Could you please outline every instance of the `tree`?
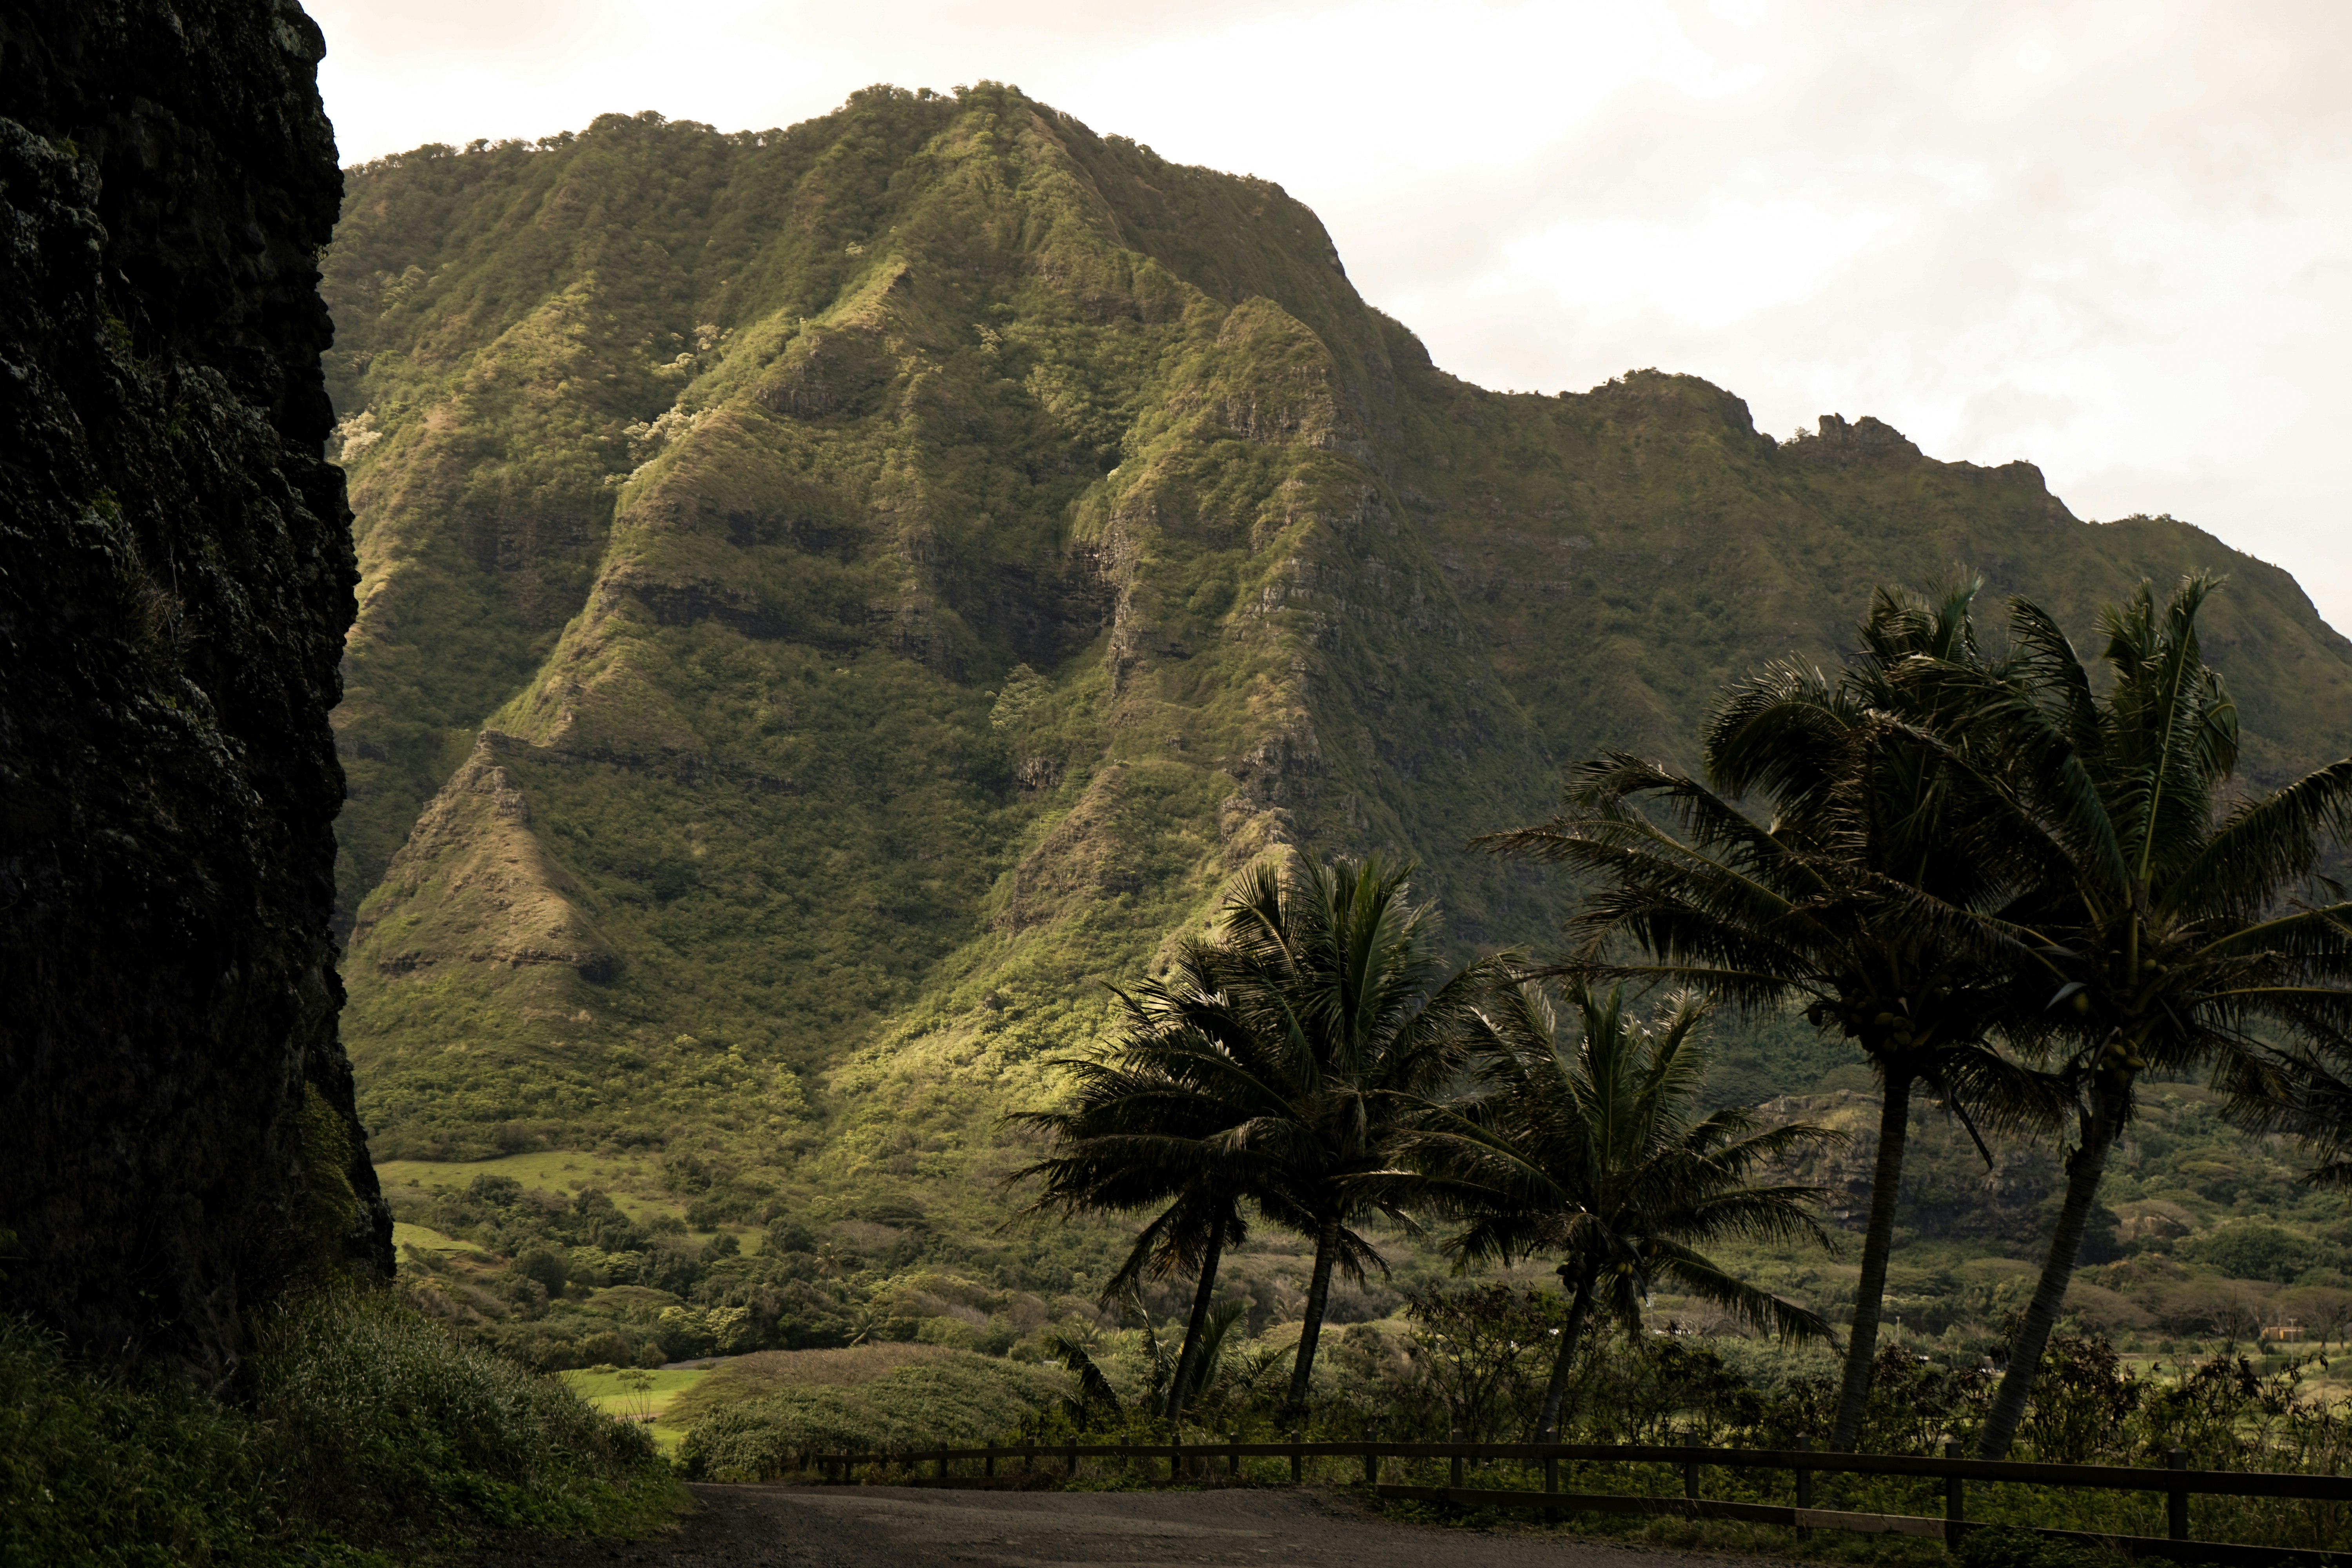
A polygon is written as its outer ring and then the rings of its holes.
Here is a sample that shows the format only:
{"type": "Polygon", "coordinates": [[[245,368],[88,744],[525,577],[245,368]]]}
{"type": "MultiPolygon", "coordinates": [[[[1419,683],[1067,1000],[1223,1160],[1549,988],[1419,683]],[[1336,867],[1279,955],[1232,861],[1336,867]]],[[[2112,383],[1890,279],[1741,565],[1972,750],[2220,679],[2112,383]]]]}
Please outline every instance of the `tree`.
{"type": "Polygon", "coordinates": [[[1697,1037],[1706,1007],[1688,994],[1666,997],[1647,1025],[1624,1014],[1622,990],[1570,989],[1581,1037],[1565,1052],[1556,1042],[1554,1014],[1537,984],[1529,982],[1500,1000],[1471,1057],[1474,1088],[1460,1100],[1430,1107],[1396,1145],[1413,1188],[1465,1222],[1447,1245],[1460,1266],[1553,1257],[1570,1306],[1540,1406],[1536,1441],[1551,1441],[1583,1330],[1595,1308],[1638,1330],[1644,1300],[1660,1285],[1687,1293],[1789,1339],[1827,1337],[1829,1327],[1815,1312],[1736,1279],[1697,1249],[1723,1239],[1829,1241],[1811,1214],[1821,1189],[1754,1181],[1775,1160],[1839,1135],[1804,1124],[1758,1131],[1748,1113],[1728,1110],[1693,1118],[1706,1064],[1697,1037]]]}
{"type": "Polygon", "coordinates": [[[1936,715],[1931,732],[1940,755],[1995,805],[1979,838],[1991,875],[2015,890],[1997,912],[1960,911],[1948,924],[1952,941],[1981,948],[2005,942],[2020,961],[2003,1033],[2053,1058],[2079,1098],[2063,1198],[2043,1267],[1979,1439],[1984,1458],[2003,1458],[2021,1422],[2115,1142],[2132,1118],[2139,1077],[2210,1063],[2243,1112],[2319,1049],[2341,1050],[2352,1026],[2352,903],[2299,900],[2326,841],[2352,828],[2352,757],[2320,769],[2266,796],[2225,795],[2240,751],[2236,710],[2219,674],[2203,663],[2195,621],[2214,584],[2190,576],[2159,609],[2150,584],[2100,616],[2112,686],[2104,696],[2051,616],[2028,601],[2011,600],[2011,655],[1995,668],[1923,658],[1899,677],[1936,715]]]}
{"type": "Polygon", "coordinates": [[[1801,1006],[1817,1027],[1836,1026],[1861,1049],[1883,1088],[1875,1168],[1832,1447],[1849,1450],[1858,1438],[1870,1385],[1915,1087],[1936,1093],[1983,1147],[1983,1131],[2053,1121],[2063,1101],[2055,1083],[2010,1061],[1989,1040],[2011,995],[2014,958],[2001,941],[1954,942],[1948,914],[1997,900],[2003,886],[1989,876],[1982,836],[1990,788],[1917,736],[1945,694],[1900,683],[1895,673],[1922,658],[1963,669],[1984,668],[1969,613],[1976,584],[1929,598],[1881,589],[1861,630],[1862,651],[1834,680],[1807,665],[1775,663],[1726,690],[1703,733],[1709,784],[1622,752],[1573,770],[1562,812],[1547,822],[1482,841],[1497,852],[1565,863],[1601,882],[1569,925],[1570,952],[1546,972],[1582,984],[1629,981],[1698,988],[1749,1013],[1801,1006]],[[1738,808],[1738,797],[1756,796],[1771,813],[1760,823],[1738,808]],[[1614,956],[1628,943],[1647,956],[1640,963],[1614,956]]]}
{"type": "Polygon", "coordinates": [[[1202,1010],[1202,1026],[1221,1031],[1234,1068],[1223,1079],[1236,1116],[1226,1137],[1251,1154],[1259,1182],[1250,1194],[1267,1220],[1314,1241],[1315,1258],[1286,1405],[1303,1411],[1335,1269],[1357,1280],[1382,1260],[1358,1227],[1375,1212],[1413,1225],[1393,1194],[1360,1179],[1384,1167],[1388,1140],[1454,1071],[1482,1024],[1479,1005],[1511,984],[1507,957],[1483,958],[1449,973],[1429,947],[1431,908],[1409,903],[1409,868],[1366,862],[1257,868],[1240,878],[1227,895],[1207,966],[1219,984],[1218,1006],[1202,1010]]]}
{"type": "Polygon", "coordinates": [[[1412,1223],[1392,1198],[1373,1196],[1352,1180],[1382,1165],[1382,1140],[1454,1069],[1478,1019],[1477,1003],[1509,982],[1504,959],[1484,959],[1450,973],[1428,950],[1429,910],[1409,904],[1406,868],[1367,863],[1258,867],[1227,888],[1211,937],[1181,942],[1168,973],[1120,995],[1126,1023],[1108,1053],[1062,1063],[1078,1077],[1074,1105],[1021,1118],[1058,1140],[1055,1156],[1020,1173],[1047,1178],[1037,1209],[1135,1209],[1167,1202],[1107,1292],[1142,1268],[1199,1268],[1193,1313],[1171,1392],[1172,1406],[1194,1383],[1191,1364],[1206,1331],[1217,1250],[1240,1236],[1239,1201],[1251,1202],[1265,1220],[1312,1240],[1316,1254],[1286,1407],[1303,1409],[1334,1270],[1357,1279],[1381,1259],[1357,1226],[1376,1211],[1412,1223]]]}
{"type": "Polygon", "coordinates": [[[1224,1249],[1247,1238],[1241,1200],[1251,1188],[1248,1153],[1220,1135],[1230,1126],[1229,1107],[1202,1089],[1202,1068],[1219,1053],[1215,1038],[1200,1033],[1188,1016],[1214,1009],[1201,943],[1182,947],[1168,976],[1115,994],[1124,1024],[1106,1054],[1058,1063],[1076,1079],[1071,1100],[1060,1109],[1016,1114],[1012,1120],[1042,1130],[1055,1143],[1054,1154],[1013,1174],[1013,1181],[1042,1177],[1045,1190],[1024,1213],[1125,1213],[1159,1207],[1099,1295],[1106,1308],[1132,1292],[1143,1278],[1191,1274],[1195,1279],[1194,1297],[1177,1364],[1165,1385],[1167,1420],[1178,1421],[1193,1382],[1192,1366],[1207,1332],[1219,1265],[1224,1249]]]}

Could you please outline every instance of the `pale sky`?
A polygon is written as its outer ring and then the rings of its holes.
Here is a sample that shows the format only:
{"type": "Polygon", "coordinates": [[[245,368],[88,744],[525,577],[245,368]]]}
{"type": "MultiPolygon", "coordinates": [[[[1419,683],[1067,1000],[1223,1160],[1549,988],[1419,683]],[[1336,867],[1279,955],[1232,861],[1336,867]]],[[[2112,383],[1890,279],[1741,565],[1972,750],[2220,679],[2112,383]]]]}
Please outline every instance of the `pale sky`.
{"type": "Polygon", "coordinates": [[[1939,458],[2035,462],[2079,517],[2169,511],[2295,574],[2334,626],[2352,622],[2352,5],[2344,0],[1566,0],[1512,5],[1400,0],[306,0],[331,44],[320,79],[347,163],[430,142],[541,135],[646,108],[731,130],[783,126],[829,110],[868,82],[940,89],[992,78],[1176,160],[1273,178],[1322,216],[1360,291],[1419,332],[1443,368],[1496,389],[1581,390],[1633,366],[1696,373],[1746,398],[1762,427],[1781,435],[1825,412],[1881,416],[1939,458]]]}

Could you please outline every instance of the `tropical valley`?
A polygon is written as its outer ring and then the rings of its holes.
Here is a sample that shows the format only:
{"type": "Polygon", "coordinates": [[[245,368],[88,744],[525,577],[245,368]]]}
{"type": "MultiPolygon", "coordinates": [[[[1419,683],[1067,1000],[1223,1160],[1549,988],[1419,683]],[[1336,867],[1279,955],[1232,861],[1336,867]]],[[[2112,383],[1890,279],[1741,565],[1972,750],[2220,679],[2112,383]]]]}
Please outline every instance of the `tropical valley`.
{"type": "MultiPolygon", "coordinates": [[[[169,1082],[251,1133],[171,1145],[212,1184],[174,1213],[263,1215],[219,1246],[140,1241],[182,1300],[127,1263],[103,1293],[59,1264],[111,1176],[59,1197],[16,1172],[0,1242],[35,1260],[0,1331],[16,1510],[91,1561],[368,1562],[507,1534],[645,1534],[685,1507],[677,1484],[800,1479],[814,1451],[1199,1433],[1744,1445],[2336,1473],[2352,1458],[2352,1387],[2326,1355],[2352,1336],[2351,648],[2288,574],[2170,515],[2079,519],[2029,463],[1944,462],[1866,415],[1768,434],[1734,392],[1655,367],[1542,394],[1471,385],[1360,294],[1319,219],[1274,183],[1175,163],[997,82],[944,93],[874,86],[824,117],[759,132],[620,113],[545,139],[426,146],[349,168],[284,249],[332,320],[279,354],[319,395],[247,390],[279,489],[282,605],[151,563],[222,560],[158,521],[203,506],[68,498],[52,519],[112,626],[122,726],[231,805],[119,805],[77,696],[0,735],[96,771],[47,789],[171,825],[124,866],[182,866],[172,941],[226,920],[217,843],[294,845],[241,942],[277,956],[262,984],[207,947],[170,1005],[225,1039],[289,1039],[281,1062],[169,1082]],[[301,605],[311,731],[256,729],[237,661],[301,605]],[[99,1541],[111,1490],[151,1500],[141,1557],[99,1541]],[[172,1371],[145,1381],[89,1370],[106,1335],[172,1371]]],[[[64,1040],[116,1037],[74,1010],[146,981],[55,978],[135,898],[63,851],[37,907],[86,910],[21,939],[50,1110],[76,1100],[64,1040]]],[[[160,444],[194,439],[156,358],[110,303],[86,322],[160,444]]],[[[2336,1511],[2229,1502],[2211,1539],[2332,1550],[2336,1511]]],[[[1803,1531],[1584,1520],[1656,1542],[1822,1554],[1803,1531]]],[[[2016,1540],[1970,1568],[2087,1568],[2016,1540]]],[[[1893,1479],[1855,1483],[1839,1507],[1925,1507],[1893,1479]]],[[[60,131],[22,158],[70,196],[60,131]]],[[[2122,1504],[2074,1525],[2153,1532],[2122,1504]]]]}
{"type": "MultiPolygon", "coordinates": [[[[1558,949],[1574,877],[1474,851],[1469,840],[1548,816],[1567,763],[1618,747],[1688,766],[1717,688],[1772,658],[1833,661],[1876,587],[1975,574],[2046,602],[2078,633],[2139,579],[2225,574],[2204,633],[2242,710],[2247,782],[2274,784],[2340,751],[2352,654],[2284,575],[2169,518],[2079,522],[2031,468],[1940,464],[1872,419],[1773,439],[1724,391],[1644,370],[1584,394],[1496,395],[1445,376],[1404,328],[1360,301],[1315,217],[1272,185],[1170,164],[1000,87],[946,98],[876,89],[828,118],[760,135],[618,116],[547,143],[427,149],[352,172],[325,285],[339,331],[329,363],[363,570],[337,731],[351,786],[340,833],[350,1044],[373,1147],[401,1218],[491,1247],[503,1233],[594,1250],[594,1223],[520,1229],[458,1194],[476,1170],[575,1205],[608,1192],[685,1247],[735,1242],[700,1300],[753,1308],[745,1346],[841,1343],[854,1321],[1000,1352],[1093,1292],[1116,1237],[1002,1229],[1027,1151],[999,1121],[1051,1095],[1054,1058],[1095,1043],[1117,986],[1150,973],[1231,876],[1270,851],[1412,859],[1449,954],[1558,949]],[[775,1235],[840,1251],[833,1271],[756,1263],[775,1235]]],[[[2248,1220],[2326,1251],[2338,1210],[2296,1187],[2294,1152],[2227,1131],[2199,1080],[2181,1081],[2109,1194],[2103,1268],[2248,1220]]],[[[1957,1129],[1912,1199],[1924,1245],[1912,1324],[1995,1323],[1961,1284],[2034,1255],[2058,1168],[2051,1139],[2004,1145],[1990,1177],[1957,1129]]],[[[1866,1123],[1871,1074],[1845,1044],[1787,1018],[1724,1026],[1711,1095],[1866,1123]]],[[[2221,1333],[2174,1297],[2267,1319],[2271,1290],[2343,1286],[2315,1262],[2100,1293],[2116,1332],[2221,1333]]],[[[498,1331],[551,1346],[584,1318],[522,1314],[498,1331]]],[[[1251,1297],[1262,1320],[1296,1267],[1270,1261],[1251,1297]]],[[[611,1329],[649,1356],[657,1311],[611,1329]]],[[[1840,1173],[1866,1189],[1869,1126],[1840,1173]]],[[[592,1257],[572,1292],[619,1289],[592,1257]]]]}

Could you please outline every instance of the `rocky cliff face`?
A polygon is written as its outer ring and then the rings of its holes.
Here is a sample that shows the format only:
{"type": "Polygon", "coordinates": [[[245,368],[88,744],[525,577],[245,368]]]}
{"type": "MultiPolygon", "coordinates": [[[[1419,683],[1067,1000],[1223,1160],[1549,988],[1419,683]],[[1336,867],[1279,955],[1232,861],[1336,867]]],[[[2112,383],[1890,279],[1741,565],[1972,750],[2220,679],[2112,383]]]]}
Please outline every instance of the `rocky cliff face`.
{"type": "Polygon", "coordinates": [[[316,287],[341,189],[331,135],[314,82],[324,40],[292,0],[7,0],[0,5],[0,1226],[10,1231],[0,1293],[89,1351],[154,1354],[201,1378],[234,1365],[242,1309],[293,1276],[337,1261],[387,1270],[390,1229],[352,1108],[331,929],[334,818],[342,785],[328,727],[354,579],[342,475],[320,456],[333,420],[318,364],[332,330],[316,287]]]}

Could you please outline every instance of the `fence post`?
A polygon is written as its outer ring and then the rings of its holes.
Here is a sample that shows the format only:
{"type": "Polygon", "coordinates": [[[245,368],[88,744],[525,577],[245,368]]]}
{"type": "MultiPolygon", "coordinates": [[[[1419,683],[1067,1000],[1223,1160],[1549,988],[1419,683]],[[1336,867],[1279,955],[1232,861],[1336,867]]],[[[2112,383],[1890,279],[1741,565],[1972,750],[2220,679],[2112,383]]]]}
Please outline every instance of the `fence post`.
{"type": "Polygon", "coordinates": [[[1363,1428],[1366,1445],[1365,1462],[1365,1485],[1369,1488],[1376,1488],[1378,1484],[1378,1465],[1377,1424],[1368,1422],[1363,1428]]]}
{"type": "MultiPolygon", "coordinates": [[[[2189,1540],[2189,1498],[2186,1487],[2176,1481],[2168,1488],[2168,1530],[2169,1540],[2184,1542],[2189,1540]]],[[[2176,1447],[2168,1449],[2168,1463],[2170,1471],[2180,1472],[2186,1469],[2188,1457],[2184,1449],[2176,1447]]]]}
{"type": "MultiPolygon", "coordinates": [[[[1450,1457],[1450,1486],[1457,1489],[1465,1487],[1465,1458],[1457,1451],[1450,1457]]],[[[1449,1430],[1449,1442],[1459,1446],[1464,1437],[1460,1427],[1454,1427],[1449,1430]]]]}
{"type": "Polygon", "coordinates": [[[1228,1440],[1228,1477],[1236,1479],[1241,1475],[1240,1434],[1238,1430],[1229,1430],[1228,1440]]]}
{"type": "Polygon", "coordinates": [[[1555,1453],[1546,1455],[1542,1460],[1544,1489],[1547,1493],[1556,1493],[1559,1490],[1559,1458],[1555,1453]]]}
{"type": "Polygon", "coordinates": [[[984,1477],[993,1479],[996,1474],[996,1464],[997,1457],[994,1447],[992,1443],[985,1451],[984,1463],[984,1477]]]}
{"type": "Polygon", "coordinates": [[[1035,1468],[1035,1455],[1037,1445],[1036,1438],[1033,1436],[1026,1440],[1023,1461],[1023,1471],[1025,1476],[1035,1468]]]}
{"type": "Polygon", "coordinates": [[[1292,1485],[1303,1485],[1304,1458],[1303,1429],[1294,1429],[1291,1437],[1290,1465],[1292,1485]]]}
{"type": "Polygon", "coordinates": [[[938,1452],[935,1463],[935,1479],[943,1481],[949,1477],[950,1464],[948,1450],[943,1449],[938,1452]]]}
{"type": "MultiPolygon", "coordinates": [[[[1683,1462],[1685,1500],[1696,1501],[1699,1496],[1698,1477],[1699,1467],[1696,1459],[1686,1459],[1683,1462]]],[[[1695,1429],[1685,1428],[1683,1436],[1683,1447],[1686,1449],[1696,1449],[1700,1438],[1695,1429]]]]}
{"type": "Polygon", "coordinates": [[[1078,1472],[1078,1462],[1077,1445],[1074,1438],[1066,1447],[1066,1474],[1071,1477],[1076,1477],[1078,1472]]]}
{"type": "Polygon", "coordinates": [[[1170,1481],[1172,1486],[1181,1480],[1183,1459],[1181,1450],[1181,1429],[1176,1422],[1171,1421],[1170,1426],[1170,1481]]]}
{"type": "MultiPolygon", "coordinates": [[[[1796,1505],[1800,1510],[1810,1510],[1813,1504],[1813,1470],[1801,1460],[1795,1470],[1796,1505]]],[[[1811,1442],[1810,1435],[1799,1435],[1794,1439],[1797,1451],[1801,1454],[1811,1451],[1811,1442]]],[[[1800,1524],[1795,1531],[1799,1541],[1811,1540],[1812,1532],[1811,1527],[1800,1524]]]]}
{"type": "MultiPolygon", "coordinates": [[[[1964,1531],[1965,1504],[1965,1480],[1958,1474],[1946,1476],[1945,1497],[1945,1543],[1948,1551],[1956,1551],[1964,1531]]],[[[1944,1446],[1945,1458],[1956,1461],[1963,1456],[1958,1441],[1948,1438],[1944,1446]]]]}

